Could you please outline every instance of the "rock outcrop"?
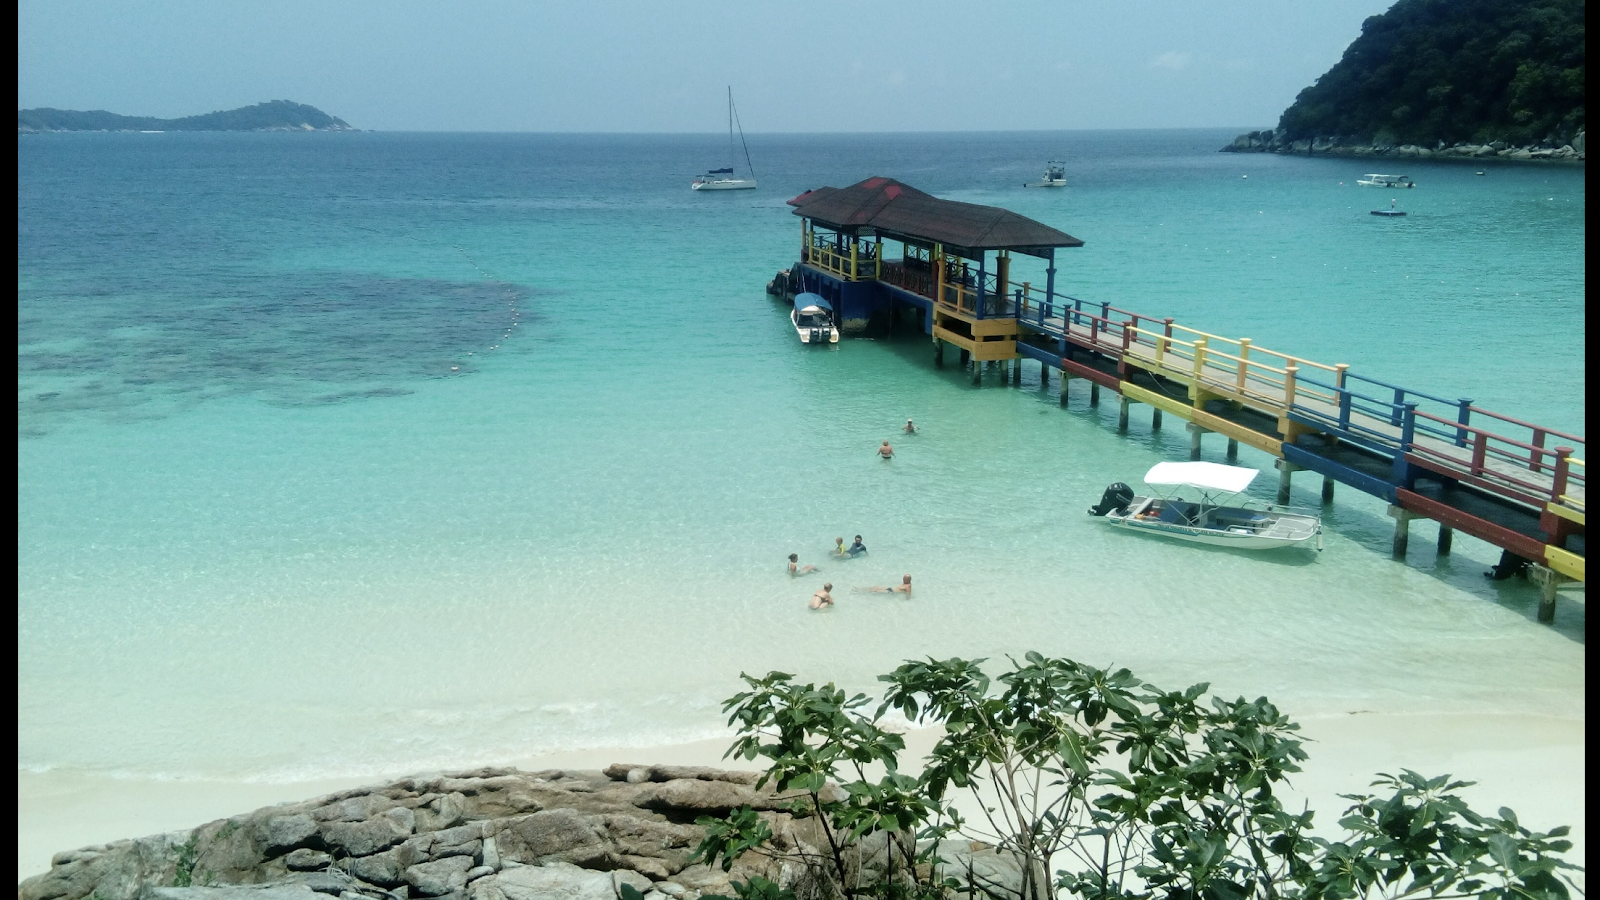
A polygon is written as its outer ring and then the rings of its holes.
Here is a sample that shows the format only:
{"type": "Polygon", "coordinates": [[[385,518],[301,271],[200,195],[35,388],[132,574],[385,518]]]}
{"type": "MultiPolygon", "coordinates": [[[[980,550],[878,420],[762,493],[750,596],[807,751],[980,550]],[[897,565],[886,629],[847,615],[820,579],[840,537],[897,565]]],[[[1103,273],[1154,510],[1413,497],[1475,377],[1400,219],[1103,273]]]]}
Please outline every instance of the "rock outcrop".
{"type": "MultiPolygon", "coordinates": [[[[731,882],[759,875],[783,885],[804,887],[816,874],[795,863],[748,853],[727,872],[689,861],[705,833],[693,820],[749,804],[770,824],[775,847],[817,855],[827,844],[814,819],[788,812],[789,797],[756,787],[758,773],[692,767],[613,765],[602,772],[550,770],[530,773],[500,768],[413,778],[265,809],[181,831],[58,853],[50,871],[22,882],[18,900],[411,900],[422,897],[446,900],[620,900],[624,884],[651,900],[693,900],[705,894],[732,895],[731,882]]],[[[980,889],[1021,884],[1014,861],[982,846],[957,841],[947,849],[962,871],[979,873],[980,889]]],[[[868,873],[886,853],[887,838],[871,834],[855,851],[853,867],[868,873]]]]}
{"type": "Polygon", "coordinates": [[[1290,154],[1403,159],[1453,159],[1575,162],[1585,161],[1585,133],[1580,131],[1570,143],[1558,147],[1544,145],[1512,146],[1503,141],[1480,144],[1463,142],[1447,145],[1442,141],[1429,148],[1411,144],[1395,145],[1365,143],[1354,139],[1328,136],[1292,141],[1285,141],[1279,132],[1269,129],[1241,134],[1229,144],[1221,148],[1221,152],[1266,152],[1290,154]]]}

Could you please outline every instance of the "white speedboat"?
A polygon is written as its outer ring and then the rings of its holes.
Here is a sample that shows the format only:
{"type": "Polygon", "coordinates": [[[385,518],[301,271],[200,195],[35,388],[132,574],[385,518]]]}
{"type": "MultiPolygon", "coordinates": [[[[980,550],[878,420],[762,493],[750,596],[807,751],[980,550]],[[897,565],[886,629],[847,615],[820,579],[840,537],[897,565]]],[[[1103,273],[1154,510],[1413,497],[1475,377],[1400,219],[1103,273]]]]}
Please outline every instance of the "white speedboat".
{"type": "Polygon", "coordinates": [[[697,191],[732,190],[755,189],[757,184],[742,131],[742,124],[738,124],[739,143],[743,146],[750,172],[749,178],[737,176],[731,163],[735,160],[733,139],[735,128],[738,122],[730,87],[728,93],[729,115],[729,150],[730,166],[709,170],[706,174],[696,177],[691,184],[691,189],[697,191]]]}
{"type": "Polygon", "coordinates": [[[1067,183],[1065,175],[1065,164],[1055,161],[1049,161],[1044,176],[1039,180],[1025,183],[1024,187],[1065,187],[1067,183]]]}
{"type": "Polygon", "coordinates": [[[1358,185],[1391,188],[1412,188],[1416,186],[1409,176],[1378,174],[1374,173],[1365,175],[1356,181],[1358,185]]]}
{"type": "Polygon", "coordinates": [[[804,292],[795,296],[791,319],[802,344],[838,343],[839,332],[833,321],[831,304],[819,294],[804,292]]]}
{"type": "Polygon", "coordinates": [[[1239,496],[1260,472],[1254,469],[1203,462],[1162,462],[1150,469],[1143,480],[1152,488],[1148,495],[1137,495],[1125,483],[1109,485],[1098,504],[1088,512],[1115,526],[1206,544],[1254,550],[1299,546],[1313,540],[1318,551],[1322,548],[1320,516],[1239,496]],[[1186,500],[1181,493],[1189,493],[1196,500],[1186,500]]]}

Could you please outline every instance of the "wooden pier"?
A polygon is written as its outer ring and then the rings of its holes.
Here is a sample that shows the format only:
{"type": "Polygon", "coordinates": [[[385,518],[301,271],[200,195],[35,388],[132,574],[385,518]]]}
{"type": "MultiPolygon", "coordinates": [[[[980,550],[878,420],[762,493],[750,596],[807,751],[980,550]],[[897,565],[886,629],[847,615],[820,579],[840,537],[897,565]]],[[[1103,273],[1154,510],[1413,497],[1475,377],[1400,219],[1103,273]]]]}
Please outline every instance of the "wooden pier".
{"type": "Polygon", "coordinates": [[[1393,553],[1403,559],[1413,519],[1437,522],[1439,555],[1449,554],[1455,529],[1501,547],[1507,572],[1523,564],[1542,588],[1538,619],[1552,622],[1559,585],[1584,581],[1585,438],[1478,407],[1469,399],[1448,399],[1350,371],[1349,365],[1322,363],[1156,317],[1056,293],[1056,250],[1081,246],[1082,240],[1000,208],[941,200],[889,178],[872,178],[846,188],[819,188],[788,201],[802,221],[801,257],[777,292],[814,291],[833,301],[846,333],[896,321],[913,310],[933,342],[935,365],[944,365],[946,346],[954,346],[976,385],[990,369],[1005,383],[1019,384],[1022,359],[1037,361],[1045,386],[1055,372],[1065,406],[1071,379],[1090,382],[1089,403],[1098,404],[1101,387],[1119,396],[1119,427],[1127,428],[1132,403],[1148,405],[1156,428],[1166,412],[1186,421],[1192,458],[1199,458],[1204,434],[1222,435],[1232,458],[1240,442],[1276,457],[1279,503],[1287,503],[1294,472],[1321,475],[1323,503],[1332,502],[1336,483],[1385,499],[1395,523],[1393,553]],[[1047,265],[1043,285],[1012,279],[1013,255],[1037,258],[1047,265]]]}

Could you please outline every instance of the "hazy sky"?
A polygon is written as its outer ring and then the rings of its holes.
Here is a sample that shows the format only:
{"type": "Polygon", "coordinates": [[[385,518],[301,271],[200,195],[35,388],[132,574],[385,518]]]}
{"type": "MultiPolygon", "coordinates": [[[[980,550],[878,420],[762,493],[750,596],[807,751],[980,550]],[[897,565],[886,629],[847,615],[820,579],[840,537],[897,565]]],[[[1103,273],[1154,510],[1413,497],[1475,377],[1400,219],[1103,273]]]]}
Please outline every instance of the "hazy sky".
{"type": "Polygon", "coordinates": [[[176,117],[282,98],[309,103],[362,128],[386,130],[707,132],[725,128],[725,85],[732,85],[746,131],[997,130],[1271,126],[1297,93],[1338,60],[1366,17],[1384,11],[1392,0],[1153,0],[957,3],[944,0],[763,3],[489,0],[458,2],[128,0],[21,0],[18,17],[18,105],[176,117]]]}

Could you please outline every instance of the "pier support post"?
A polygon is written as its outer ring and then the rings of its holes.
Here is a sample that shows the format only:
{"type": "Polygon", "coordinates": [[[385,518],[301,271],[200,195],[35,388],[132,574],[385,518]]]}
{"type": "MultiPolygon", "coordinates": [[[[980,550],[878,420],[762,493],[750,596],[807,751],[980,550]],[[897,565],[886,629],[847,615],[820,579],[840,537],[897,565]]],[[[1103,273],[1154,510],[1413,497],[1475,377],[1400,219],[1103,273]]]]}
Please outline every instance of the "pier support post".
{"type": "Polygon", "coordinates": [[[1392,558],[1399,560],[1405,559],[1408,546],[1410,521],[1415,517],[1413,513],[1394,505],[1390,505],[1387,511],[1390,516],[1394,518],[1396,523],[1392,545],[1392,558]]]}
{"type": "Polygon", "coordinates": [[[1190,461],[1200,460],[1202,449],[1202,436],[1205,431],[1202,427],[1194,423],[1186,423],[1186,428],[1189,432],[1190,438],[1190,461]]]}
{"type": "Polygon", "coordinates": [[[1299,470],[1301,467],[1285,459],[1277,459],[1274,466],[1279,470],[1280,475],[1276,501],[1278,505],[1288,505],[1290,500],[1291,484],[1291,477],[1293,472],[1299,470]]]}
{"type": "Polygon", "coordinates": [[[1151,426],[1152,431],[1160,431],[1162,422],[1162,410],[1158,407],[1153,407],[1151,426]]]}
{"type": "Polygon", "coordinates": [[[1539,622],[1547,624],[1553,623],[1559,584],[1571,579],[1541,564],[1533,563],[1528,568],[1528,576],[1540,585],[1541,590],[1537,618],[1539,622]]]}
{"type": "Polygon", "coordinates": [[[1120,404],[1119,409],[1118,430],[1123,432],[1127,431],[1129,422],[1129,410],[1130,402],[1127,397],[1124,395],[1119,397],[1120,404]]]}
{"type": "Polygon", "coordinates": [[[1437,546],[1437,555],[1442,557],[1450,554],[1452,549],[1453,537],[1453,528],[1442,523],[1439,527],[1439,532],[1437,546]]]}
{"type": "Polygon", "coordinates": [[[963,349],[959,350],[959,361],[964,368],[970,360],[971,356],[970,351],[963,349]]]}
{"type": "Polygon", "coordinates": [[[975,386],[981,386],[982,375],[985,363],[974,359],[971,368],[971,383],[975,386]]]}
{"type": "Polygon", "coordinates": [[[1093,407],[1097,407],[1099,403],[1099,394],[1100,388],[1099,383],[1091,382],[1090,397],[1090,405],[1093,407]]]}
{"type": "Polygon", "coordinates": [[[1335,480],[1330,476],[1324,474],[1321,493],[1321,501],[1324,506],[1332,503],[1334,499],[1335,480]]]}
{"type": "Polygon", "coordinates": [[[1049,364],[1041,360],[1040,381],[1040,390],[1048,389],[1049,383],[1049,364]]]}
{"type": "Polygon", "coordinates": [[[1226,455],[1229,460],[1237,460],[1239,444],[1237,439],[1229,438],[1227,441],[1226,455]]]}
{"type": "Polygon", "coordinates": [[[933,342],[934,344],[934,362],[936,367],[942,368],[944,364],[944,342],[936,337],[933,342]]]}
{"type": "Polygon", "coordinates": [[[1071,378],[1064,370],[1061,374],[1059,393],[1059,406],[1065,409],[1068,405],[1069,399],[1069,387],[1071,378]]]}

